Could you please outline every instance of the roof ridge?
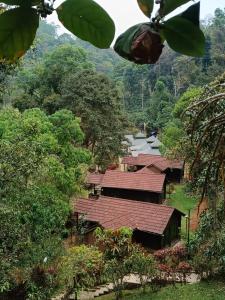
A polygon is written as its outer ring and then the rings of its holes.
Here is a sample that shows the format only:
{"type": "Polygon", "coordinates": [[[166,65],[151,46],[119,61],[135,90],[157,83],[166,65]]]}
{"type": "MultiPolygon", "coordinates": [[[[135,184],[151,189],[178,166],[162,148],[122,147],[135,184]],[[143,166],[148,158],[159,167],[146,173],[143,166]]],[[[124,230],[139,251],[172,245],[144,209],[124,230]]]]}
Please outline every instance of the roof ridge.
{"type": "Polygon", "coordinates": [[[102,195],[95,201],[97,201],[103,198],[115,200],[121,201],[119,200],[126,202],[124,201],[128,201],[134,203],[140,204],[140,203],[153,206],[158,207],[164,207],[174,209],[178,210],[177,209],[171,206],[160,204],[159,204],[148,202],[141,201],[129,199],[121,198],[106,196],[102,195]]]}
{"type": "MultiPolygon", "coordinates": [[[[105,174],[104,175],[107,173],[116,173],[116,172],[121,174],[125,174],[127,175],[129,174],[130,176],[134,176],[138,174],[139,176],[141,173],[137,171],[135,172],[124,171],[116,170],[107,170],[105,174]]],[[[161,176],[165,176],[165,174],[161,173],[162,174],[156,173],[147,173],[151,176],[156,176],[160,175],[161,176]]],[[[143,167],[145,168],[148,166],[143,167]]]]}

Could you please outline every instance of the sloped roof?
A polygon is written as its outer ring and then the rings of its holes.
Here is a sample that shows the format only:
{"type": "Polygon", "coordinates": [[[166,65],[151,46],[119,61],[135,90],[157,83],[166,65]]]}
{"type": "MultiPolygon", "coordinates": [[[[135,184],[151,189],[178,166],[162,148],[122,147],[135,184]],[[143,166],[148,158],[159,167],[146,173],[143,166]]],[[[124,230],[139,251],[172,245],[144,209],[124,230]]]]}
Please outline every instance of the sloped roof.
{"type": "Polygon", "coordinates": [[[155,135],[151,135],[151,136],[146,139],[146,140],[148,143],[152,143],[156,140],[156,136],[155,135]]]}
{"type": "Polygon", "coordinates": [[[153,165],[149,165],[151,166],[146,166],[136,172],[136,173],[140,173],[153,174],[157,174],[161,173],[161,170],[155,166],[153,165]]]}
{"type": "Polygon", "coordinates": [[[123,158],[122,163],[124,163],[130,165],[134,165],[147,166],[154,163],[155,162],[162,159],[162,156],[153,155],[149,154],[139,154],[137,157],[127,156],[123,158]]]}
{"type": "Polygon", "coordinates": [[[146,134],[142,132],[138,132],[135,136],[136,139],[138,139],[141,138],[139,139],[146,138],[146,134]]]}
{"type": "Polygon", "coordinates": [[[141,154],[145,154],[157,156],[161,155],[161,154],[158,148],[154,148],[148,147],[150,148],[146,148],[145,150],[139,150],[131,151],[132,156],[135,157],[136,157],[141,154]]]}
{"type": "Polygon", "coordinates": [[[136,157],[137,156],[140,154],[160,155],[161,155],[160,151],[159,150],[159,145],[161,145],[161,143],[156,136],[153,135],[148,138],[147,139],[145,133],[139,132],[135,137],[131,134],[125,135],[125,139],[122,143],[123,145],[127,145],[128,146],[132,156],[136,157]],[[150,143],[153,143],[153,148],[152,146],[150,143]]]}
{"type": "Polygon", "coordinates": [[[150,144],[151,148],[159,148],[162,144],[157,137],[156,137],[155,141],[150,144]]]}
{"type": "Polygon", "coordinates": [[[119,189],[123,189],[136,190],[153,192],[160,193],[162,192],[165,179],[165,174],[158,174],[148,173],[150,174],[133,172],[111,171],[106,171],[105,175],[104,175],[101,183],[101,187],[115,188],[119,189]]]}
{"type": "Polygon", "coordinates": [[[87,177],[87,183],[90,184],[100,185],[102,181],[104,174],[96,173],[89,173],[87,177]]]}
{"type": "Polygon", "coordinates": [[[128,227],[134,230],[138,230],[151,233],[156,234],[162,235],[163,234],[172,215],[176,210],[180,215],[184,215],[184,214],[172,207],[156,204],[150,203],[124,199],[101,196],[96,200],[79,199],[76,201],[74,201],[74,211],[76,212],[85,214],[86,220],[99,223],[102,226],[107,229],[117,229],[123,227],[128,227]]]}
{"type": "Polygon", "coordinates": [[[164,159],[157,161],[152,164],[153,165],[159,169],[161,169],[163,171],[169,168],[174,169],[183,169],[183,164],[185,163],[182,161],[175,160],[171,160],[164,158],[164,159]]]}
{"type": "Polygon", "coordinates": [[[148,166],[153,165],[160,169],[162,171],[163,171],[169,168],[179,169],[183,169],[183,161],[174,160],[170,160],[164,157],[155,155],[145,154],[140,154],[136,157],[128,156],[123,158],[122,163],[127,164],[131,166],[148,166]]]}

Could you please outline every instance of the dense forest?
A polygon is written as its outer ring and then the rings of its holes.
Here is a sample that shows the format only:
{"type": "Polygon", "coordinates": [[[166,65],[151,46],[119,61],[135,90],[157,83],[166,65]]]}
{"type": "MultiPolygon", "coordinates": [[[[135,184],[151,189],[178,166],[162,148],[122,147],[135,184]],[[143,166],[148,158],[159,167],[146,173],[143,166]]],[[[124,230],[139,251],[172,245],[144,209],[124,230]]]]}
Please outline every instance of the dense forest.
{"type": "Polygon", "coordinates": [[[122,59],[111,49],[104,50],[95,48],[90,44],[75,38],[66,33],[58,35],[57,27],[42,21],[34,44],[18,67],[12,70],[8,68],[2,70],[1,82],[4,87],[4,92],[1,88],[1,101],[6,105],[11,102],[20,109],[29,107],[40,106],[39,99],[44,99],[42,103],[50,113],[55,110],[51,103],[59,101],[64,85],[72,81],[65,78],[69,72],[76,76],[78,70],[84,69],[95,71],[97,77],[101,73],[108,77],[115,84],[120,102],[132,123],[141,128],[145,123],[148,129],[162,129],[171,117],[172,110],[177,100],[188,88],[201,86],[211,82],[214,78],[222,73],[225,65],[225,59],[224,55],[225,45],[224,29],[225,25],[225,11],[217,8],[214,15],[201,22],[206,38],[206,44],[205,57],[195,58],[184,56],[173,51],[166,46],[160,59],[156,64],[143,66],[133,64],[122,59]],[[28,99],[20,103],[22,98],[28,99]],[[48,73],[46,78],[46,69],[48,73]]]}

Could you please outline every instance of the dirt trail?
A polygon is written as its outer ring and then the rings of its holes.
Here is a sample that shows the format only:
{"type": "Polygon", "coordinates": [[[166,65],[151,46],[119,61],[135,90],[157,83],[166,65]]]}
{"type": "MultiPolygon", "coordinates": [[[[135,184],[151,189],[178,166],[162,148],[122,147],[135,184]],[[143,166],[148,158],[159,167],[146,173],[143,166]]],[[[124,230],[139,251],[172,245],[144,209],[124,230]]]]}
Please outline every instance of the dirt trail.
{"type": "Polygon", "coordinates": [[[191,215],[190,225],[190,229],[194,231],[197,229],[201,213],[206,209],[208,208],[207,200],[205,198],[200,205],[200,208],[196,207],[191,215]]]}

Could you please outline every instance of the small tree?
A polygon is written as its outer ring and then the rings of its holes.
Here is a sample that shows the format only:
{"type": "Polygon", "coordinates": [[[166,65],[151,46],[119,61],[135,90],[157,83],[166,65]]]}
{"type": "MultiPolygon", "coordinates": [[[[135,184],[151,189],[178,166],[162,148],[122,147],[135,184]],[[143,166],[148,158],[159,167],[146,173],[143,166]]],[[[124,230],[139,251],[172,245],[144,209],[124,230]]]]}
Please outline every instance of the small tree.
{"type": "Polygon", "coordinates": [[[99,228],[96,231],[97,244],[104,249],[103,255],[105,263],[105,273],[109,280],[113,282],[115,288],[116,300],[121,299],[122,295],[122,291],[124,288],[124,277],[129,274],[130,274],[131,270],[132,264],[130,264],[130,259],[132,256],[135,248],[132,242],[132,230],[128,228],[121,228],[117,230],[103,230],[99,228]]]}
{"type": "Polygon", "coordinates": [[[154,259],[152,255],[151,254],[147,254],[144,250],[137,246],[136,251],[132,256],[131,258],[132,270],[133,272],[138,274],[140,281],[141,287],[143,288],[143,292],[145,292],[147,284],[153,283],[152,282],[153,278],[155,277],[157,273],[156,268],[156,264],[154,259]]]}
{"type": "Polygon", "coordinates": [[[158,263],[158,269],[160,272],[160,277],[161,281],[167,282],[169,280],[174,284],[175,284],[176,276],[179,275],[179,279],[183,282],[186,282],[186,276],[191,272],[191,268],[190,263],[186,262],[187,256],[187,249],[183,246],[175,246],[177,247],[160,250],[159,250],[154,253],[155,258],[158,263]]]}
{"type": "Polygon", "coordinates": [[[103,272],[103,266],[102,253],[93,247],[89,247],[82,245],[83,246],[74,247],[68,250],[67,255],[62,259],[61,266],[61,275],[60,275],[62,283],[69,288],[73,288],[75,292],[75,299],[77,299],[78,292],[83,289],[92,287],[101,282],[101,276],[103,272]]]}

